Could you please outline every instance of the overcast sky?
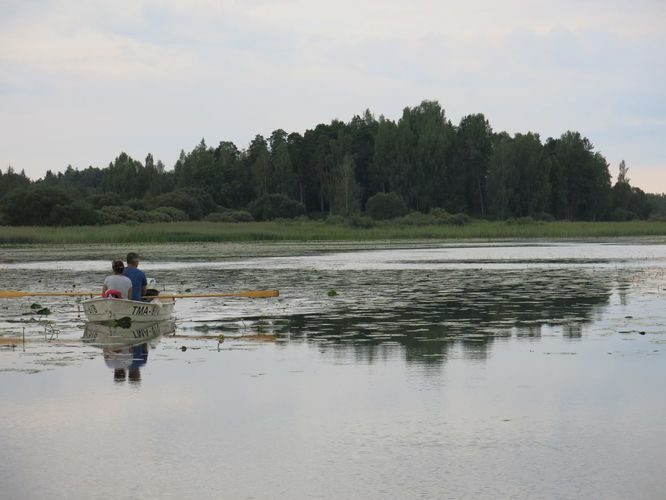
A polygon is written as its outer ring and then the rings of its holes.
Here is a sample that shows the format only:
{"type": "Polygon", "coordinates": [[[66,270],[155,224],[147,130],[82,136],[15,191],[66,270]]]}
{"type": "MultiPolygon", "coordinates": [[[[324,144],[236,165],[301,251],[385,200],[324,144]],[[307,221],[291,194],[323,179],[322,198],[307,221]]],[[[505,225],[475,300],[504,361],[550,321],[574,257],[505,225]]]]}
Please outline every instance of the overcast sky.
{"type": "Polygon", "coordinates": [[[10,165],[36,179],[49,170],[60,171],[67,167],[107,166],[122,150],[142,161],[149,151],[171,169],[181,149],[189,151],[203,138],[212,146],[229,139],[243,150],[256,134],[268,135],[276,128],[300,132],[337,117],[345,121],[367,109],[397,121],[404,107],[418,105],[423,99],[438,100],[455,125],[466,114],[484,112],[495,131],[540,133],[542,140],[569,130],[581,131],[609,161],[613,176],[621,159],[625,159],[632,184],[651,192],[666,192],[666,0],[335,0],[0,0],[0,169],[10,165]]]}

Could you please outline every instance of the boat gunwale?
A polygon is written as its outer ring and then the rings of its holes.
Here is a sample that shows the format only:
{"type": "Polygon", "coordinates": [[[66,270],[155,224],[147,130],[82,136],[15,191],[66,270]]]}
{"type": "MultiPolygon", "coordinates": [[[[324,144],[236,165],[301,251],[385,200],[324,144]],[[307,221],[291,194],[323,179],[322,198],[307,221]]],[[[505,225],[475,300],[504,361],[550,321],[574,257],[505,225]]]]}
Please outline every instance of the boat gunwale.
{"type": "Polygon", "coordinates": [[[161,299],[157,296],[150,301],[139,301],[128,299],[120,299],[112,298],[96,297],[94,298],[82,301],[83,309],[88,321],[97,322],[108,321],[112,321],[127,317],[134,321],[148,322],[165,320],[171,317],[175,303],[175,299],[161,299]],[[135,314],[136,306],[147,307],[153,311],[157,309],[159,314],[135,314]],[[164,307],[167,311],[161,311],[164,307]],[[96,310],[99,306],[100,311],[96,310]],[[92,311],[89,309],[92,305],[92,311]]]}

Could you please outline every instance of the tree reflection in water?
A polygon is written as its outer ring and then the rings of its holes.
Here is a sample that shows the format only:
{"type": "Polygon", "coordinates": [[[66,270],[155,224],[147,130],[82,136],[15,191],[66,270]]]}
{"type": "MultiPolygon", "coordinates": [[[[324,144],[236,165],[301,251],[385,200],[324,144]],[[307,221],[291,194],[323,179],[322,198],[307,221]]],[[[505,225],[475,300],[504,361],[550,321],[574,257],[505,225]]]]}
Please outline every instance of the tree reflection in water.
{"type": "Polygon", "coordinates": [[[469,269],[418,271],[326,272],[322,282],[338,283],[337,296],[330,299],[323,311],[287,314],[278,318],[258,317],[252,318],[259,324],[270,323],[273,332],[294,341],[317,343],[322,350],[341,349],[359,359],[371,363],[401,348],[408,362],[441,364],[456,349],[461,349],[464,358],[485,360],[494,342],[511,337],[522,338],[540,338],[543,326],[552,327],[567,337],[576,338],[582,335],[584,325],[592,321],[595,314],[608,305],[613,281],[609,271],[570,267],[566,268],[536,268],[503,270],[469,269]]]}

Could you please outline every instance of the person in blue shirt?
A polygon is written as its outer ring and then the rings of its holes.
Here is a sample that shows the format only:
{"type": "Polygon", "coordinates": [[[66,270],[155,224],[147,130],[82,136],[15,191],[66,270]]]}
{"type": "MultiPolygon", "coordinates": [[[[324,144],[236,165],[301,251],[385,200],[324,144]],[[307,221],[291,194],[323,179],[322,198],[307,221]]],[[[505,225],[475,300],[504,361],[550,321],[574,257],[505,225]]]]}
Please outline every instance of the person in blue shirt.
{"type": "Polygon", "coordinates": [[[141,377],[140,368],[144,366],[147,362],[148,356],[148,344],[145,342],[131,347],[133,356],[132,363],[128,368],[128,377],[130,382],[138,383],[141,382],[141,377]]]}
{"type": "Polygon", "coordinates": [[[142,271],[138,269],[139,261],[139,255],[135,252],[131,252],[127,254],[127,265],[124,270],[123,274],[131,280],[132,284],[132,295],[131,300],[142,300],[142,297],[145,296],[147,287],[147,280],[145,275],[142,271]]]}

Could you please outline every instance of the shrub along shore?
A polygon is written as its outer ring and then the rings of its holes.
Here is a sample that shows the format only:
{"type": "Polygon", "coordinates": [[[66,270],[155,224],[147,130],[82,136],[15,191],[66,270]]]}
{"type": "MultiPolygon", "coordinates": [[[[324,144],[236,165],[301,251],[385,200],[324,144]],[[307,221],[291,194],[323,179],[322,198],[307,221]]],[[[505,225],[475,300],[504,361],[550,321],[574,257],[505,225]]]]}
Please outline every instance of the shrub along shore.
{"type": "Polygon", "coordinates": [[[468,220],[451,223],[435,223],[431,220],[417,219],[407,217],[391,221],[377,221],[364,217],[348,219],[334,218],[327,221],[313,221],[305,218],[264,222],[205,222],[201,221],[162,223],[133,223],[99,226],[84,226],[50,227],[0,226],[0,244],[9,245],[38,244],[135,243],[231,242],[310,241],[370,241],[389,240],[468,239],[498,240],[507,239],[568,239],[661,236],[666,236],[666,222],[657,221],[605,222],[553,222],[535,221],[529,218],[505,221],[468,220]]]}

